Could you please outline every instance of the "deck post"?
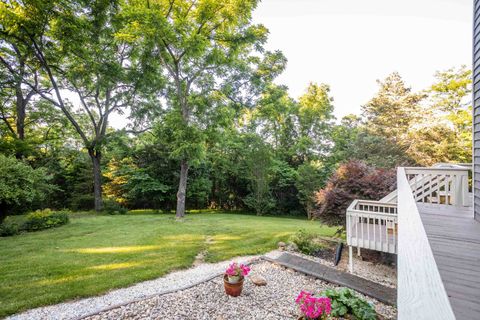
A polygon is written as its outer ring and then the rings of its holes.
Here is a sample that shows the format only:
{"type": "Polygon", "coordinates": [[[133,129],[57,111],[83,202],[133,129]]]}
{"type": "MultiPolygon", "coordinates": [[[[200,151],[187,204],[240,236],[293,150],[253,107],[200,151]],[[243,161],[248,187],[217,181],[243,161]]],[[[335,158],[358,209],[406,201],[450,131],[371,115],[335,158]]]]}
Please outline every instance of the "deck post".
{"type": "Polygon", "coordinates": [[[463,177],[461,176],[457,176],[454,181],[455,184],[454,189],[455,187],[454,201],[454,205],[458,207],[459,206],[463,206],[463,200],[464,202],[462,183],[463,177]]]}
{"type": "Polygon", "coordinates": [[[353,273],[353,249],[351,245],[349,247],[349,269],[350,273],[353,273]]]}
{"type": "Polygon", "coordinates": [[[472,206],[472,204],[470,201],[469,194],[468,175],[467,175],[463,177],[462,182],[462,193],[463,197],[462,202],[463,200],[463,206],[468,207],[468,206],[472,206]]]}
{"type": "Polygon", "coordinates": [[[359,246],[357,246],[357,256],[360,257],[361,255],[361,250],[359,246]]]}

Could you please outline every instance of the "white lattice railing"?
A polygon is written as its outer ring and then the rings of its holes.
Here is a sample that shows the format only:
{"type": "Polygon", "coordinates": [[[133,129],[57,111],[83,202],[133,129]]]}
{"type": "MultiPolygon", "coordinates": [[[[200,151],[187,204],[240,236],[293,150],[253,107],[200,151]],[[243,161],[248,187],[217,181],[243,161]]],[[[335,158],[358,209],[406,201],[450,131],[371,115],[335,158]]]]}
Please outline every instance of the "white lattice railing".
{"type": "Polygon", "coordinates": [[[347,219],[346,223],[347,233],[347,244],[350,246],[392,253],[397,253],[397,208],[396,204],[387,203],[383,203],[375,201],[355,200],[347,210],[347,219]]]}
{"type": "Polygon", "coordinates": [[[468,191],[468,173],[469,169],[465,168],[404,168],[406,176],[412,190],[413,195],[416,202],[441,204],[463,206],[468,206],[470,201],[468,191]]]}
{"type": "MultiPolygon", "coordinates": [[[[439,163],[430,168],[404,168],[412,173],[408,178],[409,183],[413,190],[417,190],[416,196],[417,202],[422,202],[454,205],[452,204],[467,206],[471,205],[471,200],[469,194],[468,176],[472,168],[472,164],[453,164],[439,163]],[[455,201],[455,196],[462,201],[455,201]]],[[[395,190],[380,200],[380,202],[397,203],[397,190],[395,190]]]]}

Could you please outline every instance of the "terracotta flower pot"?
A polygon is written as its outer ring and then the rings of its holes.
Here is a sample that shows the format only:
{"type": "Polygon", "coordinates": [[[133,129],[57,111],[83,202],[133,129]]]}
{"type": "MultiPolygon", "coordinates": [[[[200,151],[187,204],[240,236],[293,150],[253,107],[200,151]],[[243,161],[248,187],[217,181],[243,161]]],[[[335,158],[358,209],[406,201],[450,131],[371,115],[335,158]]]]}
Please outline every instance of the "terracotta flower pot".
{"type": "Polygon", "coordinates": [[[241,277],[239,281],[236,283],[231,283],[228,281],[228,277],[225,273],[224,278],[224,286],[226,294],[230,295],[231,296],[236,297],[240,295],[242,291],[243,287],[244,277],[241,277]]]}

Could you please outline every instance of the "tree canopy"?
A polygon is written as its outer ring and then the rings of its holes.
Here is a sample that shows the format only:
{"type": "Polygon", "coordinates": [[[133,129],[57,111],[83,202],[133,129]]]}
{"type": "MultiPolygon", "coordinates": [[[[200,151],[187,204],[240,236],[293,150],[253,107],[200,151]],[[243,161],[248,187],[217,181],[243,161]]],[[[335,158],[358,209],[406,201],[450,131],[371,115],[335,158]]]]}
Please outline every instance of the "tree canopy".
{"type": "Polygon", "coordinates": [[[258,214],[290,214],[318,216],[318,191],[333,186],[339,170],[351,163],[370,172],[385,172],[399,165],[429,165],[439,162],[471,162],[471,71],[462,66],[434,74],[431,86],[416,92],[395,72],[378,82],[378,91],[361,108],[362,114],[335,119],[334,98],[327,83],[306,82],[304,94],[294,98],[276,77],[286,68],[287,60],[281,51],[265,50],[269,32],[264,25],[252,23],[252,14],[259,1],[167,0],[47,0],[13,0],[0,3],[0,150],[5,168],[12,168],[1,187],[7,188],[1,203],[3,215],[39,208],[102,209],[103,202],[131,208],[151,208],[174,211],[182,218],[186,209],[213,208],[254,211],[258,214]],[[124,127],[112,126],[112,117],[122,118],[124,127]]]}

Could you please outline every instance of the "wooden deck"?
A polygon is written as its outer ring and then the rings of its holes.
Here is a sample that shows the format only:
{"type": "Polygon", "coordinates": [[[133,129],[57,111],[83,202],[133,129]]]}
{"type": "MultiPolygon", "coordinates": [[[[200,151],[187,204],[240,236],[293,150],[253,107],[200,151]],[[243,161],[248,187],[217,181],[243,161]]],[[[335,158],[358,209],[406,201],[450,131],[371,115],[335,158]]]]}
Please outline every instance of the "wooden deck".
{"type": "Polygon", "coordinates": [[[443,283],[451,304],[454,313],[457,320],[469,319],[476,320],[480,319],[480,222],[474,221],[472,207],[461,207],[433,204],[417,203],[418,209],[443,283]]]}

